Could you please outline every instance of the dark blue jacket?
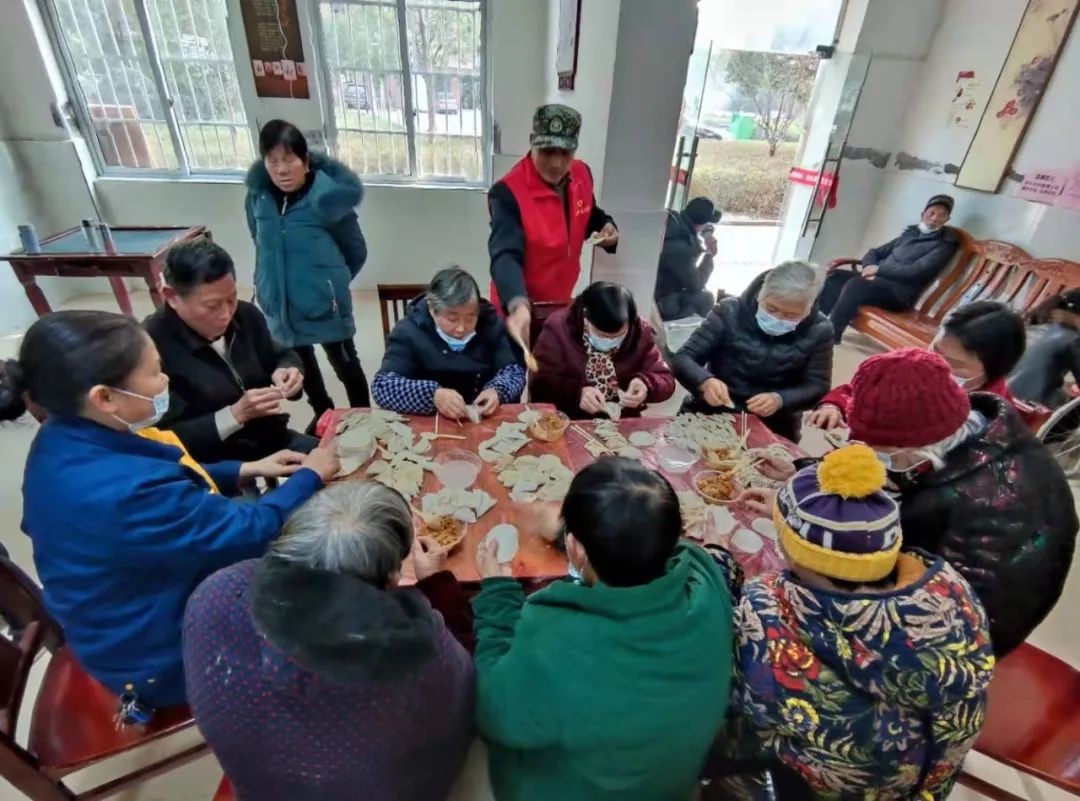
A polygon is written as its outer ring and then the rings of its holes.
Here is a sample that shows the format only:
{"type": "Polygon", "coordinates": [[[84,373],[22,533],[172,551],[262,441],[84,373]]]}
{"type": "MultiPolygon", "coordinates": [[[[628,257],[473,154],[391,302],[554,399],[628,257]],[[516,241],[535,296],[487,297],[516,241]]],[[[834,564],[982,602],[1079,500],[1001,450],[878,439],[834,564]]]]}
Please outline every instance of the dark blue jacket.
{"type": "MultiPolygon", "coordinates": [[[[179,463],[181,451],[176,447],[101,426],[82,418],[52,418],[40,429],[29,452],[23,486],[24,506],[22,528],[33,540],[34,557],[47,608],[64,629],[68,643],[85,670],[116,693],[130,682],[145,701],[158,708],[185,702],[181,656],[181,625],[186,599],[202,579],[219,568],[261,554],[291,512],[323,486],[319,476],[306,468],[257,503],[240,502],[211,492],[202,476],[179,463]]],[[[204,466],[223,493],[235,490],[241,464],[236,461],[204,466]]]]}
{"type": "Polygon", "coordinates": [[[889,281],[896,289],[900,300],[906,305],[913,304],[925,289],[939,274],[953,256],[960,242],[955,232],[947,226],[924,235],[915,224],[905,229],[900,236],[876,248],[870,249],[861,260],[863,264],[879,266],[877,278],[889,281]]]}
{"type": "Polygon", "coordinates": [[[355,210],[364,196],[360,179],[345,165],[322,154],[312,153],[309,161],[314,180],[299,197],[286,196],[282,207],[273,192],[271,179],[261,160],[250,167],[246,179],[248,190],[245,206],[248,226],[256,248],[255,286],[258,304],[266,316],[274,339],[289,347],[342,341],[356,333],[349,283],[358,274],[368,255],[355,210]]]}

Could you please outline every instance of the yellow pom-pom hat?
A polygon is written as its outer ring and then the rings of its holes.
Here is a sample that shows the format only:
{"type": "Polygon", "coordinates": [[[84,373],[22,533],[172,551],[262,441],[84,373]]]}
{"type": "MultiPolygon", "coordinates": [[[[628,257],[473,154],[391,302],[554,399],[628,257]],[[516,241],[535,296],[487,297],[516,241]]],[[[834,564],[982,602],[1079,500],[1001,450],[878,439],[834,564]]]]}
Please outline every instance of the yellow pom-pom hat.
{"type": "Polygon", "coordinates": [[[898,507],[895,501],[883,492],[886,476],[884,467],[870,448],[864,445],[851,445],[828,454],[819,465],[800,470],[778,493],[774,517],[781,543],[791,562],[828,577],[853,582],[872,582],[886,577],[894,569],[902,541],[898,507]]]}

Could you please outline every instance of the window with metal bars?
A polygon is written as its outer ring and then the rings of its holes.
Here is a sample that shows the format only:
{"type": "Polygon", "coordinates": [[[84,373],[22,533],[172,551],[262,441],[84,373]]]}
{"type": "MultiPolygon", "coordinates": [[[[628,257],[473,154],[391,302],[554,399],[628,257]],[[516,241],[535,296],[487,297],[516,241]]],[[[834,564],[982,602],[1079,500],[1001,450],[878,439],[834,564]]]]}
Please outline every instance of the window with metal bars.
{"type": "Polygon", "coordinates": [[[423,182],[483,184],[489,179],[489,133],[485,57],[485,0],[320,0],[316,20],[330,142],[336,155],[362,175],[403,178],[423,182]]]}
{"type": "Polygon", "coordinates": [[[44,0],[62,62],[67,70],[73,100],[101,172],[155,171],[185,175],[245,169],[255,156],[251,133],[243,106],[226,21],[226,0],[44,0]]]}

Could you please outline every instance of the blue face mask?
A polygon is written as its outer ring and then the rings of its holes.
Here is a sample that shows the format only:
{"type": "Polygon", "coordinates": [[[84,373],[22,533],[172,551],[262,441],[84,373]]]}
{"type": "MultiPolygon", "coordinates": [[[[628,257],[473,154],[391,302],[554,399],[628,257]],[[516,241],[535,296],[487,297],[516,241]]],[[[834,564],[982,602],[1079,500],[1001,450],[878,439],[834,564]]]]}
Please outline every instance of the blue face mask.
{"type": "Polygon", "coordinates": [[[625,339],[625,335],[613,338],[602,338],[597,336],[590,332],[586,332],[586,338],[590,346],[594,349],[601,352],[609,352],[618,349],[625,339]]]}
{"type": "Polygon", "coordinates": [[[167,387],[156,395],[151,397],[116,388],[111,388],[116,392],[151,402],[154,408],[154,412],[149,418],[134,423],[126,421],[116,415],[112,415],[117,421],[123,423],[133,433],[152,427],[160,421],[168,410],[170,401],[169,391],[167,387]]]}
{"type": "Polygon", "coordinates": [[[790,321],[777,318],[767,312],[759,306],[756,315],[756,321],[760,329],[769,336],[781,336],[793,332],[799,323],[795,321],[790,321]]]}
{"type": "Polygon", "coordinates": [[[449,336],[436,325],[436,331],[439,336],[448,346],[454,352],[462,352],[470,341],[475,337],[475,330],[460,339],[449,336]]]}

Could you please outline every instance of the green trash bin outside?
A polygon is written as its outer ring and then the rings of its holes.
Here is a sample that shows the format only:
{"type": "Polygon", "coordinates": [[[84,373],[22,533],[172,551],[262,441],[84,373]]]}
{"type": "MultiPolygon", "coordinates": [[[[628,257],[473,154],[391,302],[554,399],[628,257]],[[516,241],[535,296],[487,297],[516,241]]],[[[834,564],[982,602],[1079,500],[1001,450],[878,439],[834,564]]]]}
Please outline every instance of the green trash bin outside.
{"type": "Polygon", "coordinates": [[[742,141],[751,140],[756,128],[756,120],[750,115],[735,114],[732,118],[729,129],[733,139],[742,141]]]}

